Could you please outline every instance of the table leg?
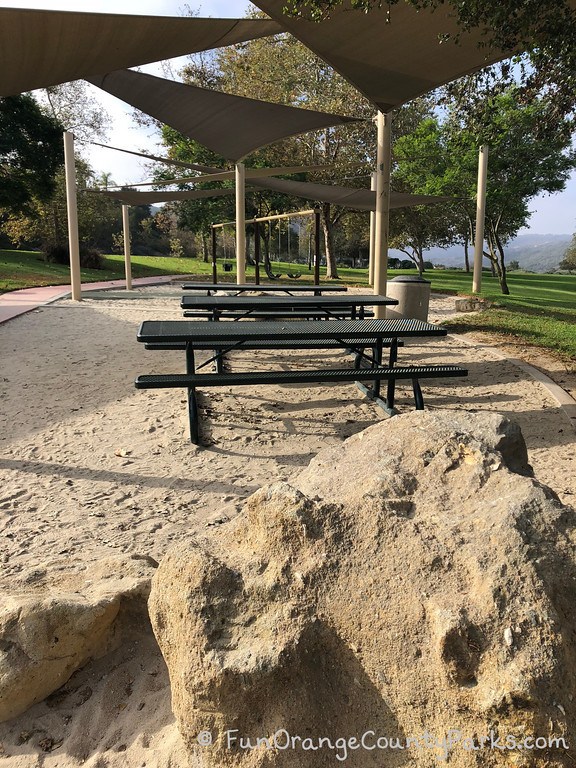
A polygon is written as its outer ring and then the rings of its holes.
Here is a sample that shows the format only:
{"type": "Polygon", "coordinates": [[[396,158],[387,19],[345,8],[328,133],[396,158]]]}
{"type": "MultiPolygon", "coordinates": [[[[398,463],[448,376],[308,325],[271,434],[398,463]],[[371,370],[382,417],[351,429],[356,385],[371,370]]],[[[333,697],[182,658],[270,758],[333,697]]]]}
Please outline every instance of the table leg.
{"type": "Polygon", "coordinates": [[[194,349],[191,343],[187,341],[186,346],[186,373],[191,374],[195,374],[195,362],[194,349]]]}
{"type": "Polygon", "coordinates": [[[393,337],[390,344],[389,363],[389,367],[393,367],[397,361],[398,355],[398,341],[397,337],[393,337]]]}
{"type": "Polygon", "coordinates": [[[416,410],[424,410],[424,404],[423,397],[420,385],[418,379],[412,379],[412,383],[415,403],[416,410]]]}
{"type": "MultiPolygon", "coordinates": [[[[388,380],[386,400],[389,410],[394,408],[395,392],[395,379],[392,378],[388,380]]],[[[397,361],[398,353],[398,339],[394,336],[391,340],[389,359],[389,367],[392,368],[397,361]]]]}
{"type": "MultiPolygon", "coordinates": [[[[382,361],[383,341],[381,337],[379,337],[373,350],[374,363],[375,367],[382,367],[382,361]]],[[[374,396],[379,397],[380,395],[381,379],[375,379],[373,383],[373,392],[374,396]]]]}
{"type": "MultiPolygon", "coordinates": [[[[195,444],[199,443],[198,409],[195,389],[191,387],[187,389],[188,402],[188,406],[190,433],[191,442],[195,444]]],[[[190,374],[195,374],[195,362],[194,349],[191,342],[186,342],[186,372],[190,374]]]]}
{"type": "Polygon", "coordinates": [[[199,443],[199,428],[198,407],[195,389],[191,386],[188,390],[188,410],[189,416],[190,438],[192,443],[198,445],[199,443]]]}

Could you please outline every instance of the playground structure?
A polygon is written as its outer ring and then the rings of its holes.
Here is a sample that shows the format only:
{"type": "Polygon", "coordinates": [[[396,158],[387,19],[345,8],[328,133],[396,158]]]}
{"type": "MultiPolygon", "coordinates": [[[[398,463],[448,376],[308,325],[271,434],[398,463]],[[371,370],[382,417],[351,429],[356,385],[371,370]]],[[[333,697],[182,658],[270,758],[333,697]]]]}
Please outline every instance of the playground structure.
{"type": "MultiPolygon", "coordinates": [[[[255,280],[256,285],[260,285],[260,269],[263,268],[269,281],[278,279],[282,276],[273,272],[270,259],[271,251],[272,232],[271,228],[272,222],[278,222],[278,245],[277,256],[279,261],[281,249],[281,232],[280,225],[285,219],[288,223],[286,238],[287,249],[290,254],[290,219],[309,217],[313,217],[308,240],[308,258],[309,268],[313,267],[314,273],[314,284],[319,284],[321,255],[320,248],[320,207],[287,213],[264,216],[245,220],[245,225],[253,225],[255,280]],[[267,251],[262,260],[262,240],[264,240],[267,251]],[[267,233],[262,227],[268,223],[267,233]]],[[[229,221],[212,224],[211,233],[212,277],[215,284],[218,280],[218,268],[217,264],[218,252],[217,231],[222,230],[222,249],[224,256],[224,268],[227,272],[228,261],[227,255],[226,228],[235,226],[236,222],[229,221]]],[[[287,273],[288,277],[294,279],[300,277],[300,273],[287,273]]],[[[301,228],[299,224],[298,251],[300,251],[302,238],[300,236],[301,228]]]]}

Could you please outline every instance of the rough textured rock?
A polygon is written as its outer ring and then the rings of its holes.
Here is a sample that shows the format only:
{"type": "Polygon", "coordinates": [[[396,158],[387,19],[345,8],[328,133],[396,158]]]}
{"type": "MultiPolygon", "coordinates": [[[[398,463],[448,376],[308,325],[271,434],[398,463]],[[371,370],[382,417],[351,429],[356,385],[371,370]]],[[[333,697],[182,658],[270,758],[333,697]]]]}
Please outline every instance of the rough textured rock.
{"type": "Polygon", "coordinates": [[[100,561],[81,574],[66,569],[48,574],[40,569],[25,576],[10,596],[3,598],[0,610],[0,722],[16,716],[63,685],[71,675],[91,658],[101,656],[119,643],[121,635],[119,619],[126,604],[138,600],[145,604],[155,563],[151,558],[121,556],[100,561]]]}
{"type": "Polygon", "coordinates": [[[222,530],[210,549],[180,546],[165,557],[154,579],[149,605],[154,629],[171,673],[173,706],[184,740],[206,766],[335,766],[345,755],[347,766],[436,766],[441,758],[453,766],[573,766],[566,748],[575,734],[576,618],[573,593],[576,579],[574,510],[561,506],[555,494],[531,477],[521,433],[502,417],[461,412],[414,412],[381,423],[322,453],[295,481],[258,490],[247,502],[244,514],[222,530]],[[505,747],[528,737],[546,749],[510,750],[505,747]],[[198,733],[210,731],[213,746],[198,747],[198,733]],[[285,749],[287,734],[296,739],[285,749]]]}

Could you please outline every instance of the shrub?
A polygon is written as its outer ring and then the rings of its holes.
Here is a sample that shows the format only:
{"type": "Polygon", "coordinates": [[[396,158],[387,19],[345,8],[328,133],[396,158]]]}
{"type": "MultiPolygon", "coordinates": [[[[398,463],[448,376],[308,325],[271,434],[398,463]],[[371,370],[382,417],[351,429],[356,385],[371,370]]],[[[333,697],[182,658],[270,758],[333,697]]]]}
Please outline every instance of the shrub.
{"type": "Polygon", "coordinates": [[[80,252],[80,266],[89,269],[99,270],[104,269],[104,261],[101,252],[95,248],[81,247],[80,252]]]}
{"type": "Polygon", "coordinates": [[[69,260],[68,248],[60,245],[51,245],[43,247],[43,252],[44,258],[47,263],[68,264],[69,260]]]}
{"type": "MultiPolygon", "coordinates": [[[[92,269],[99,270],[104,268],[104,264],[102,255],[96,248],[81,245],[80,250],[80,266],[87,269],[92,269]]],[[[69,249],[67,245],[49,245],[44,248],[44,257],[46,262],[65,265],[69,265],[70,261],[69,256],[69,249]]]]}

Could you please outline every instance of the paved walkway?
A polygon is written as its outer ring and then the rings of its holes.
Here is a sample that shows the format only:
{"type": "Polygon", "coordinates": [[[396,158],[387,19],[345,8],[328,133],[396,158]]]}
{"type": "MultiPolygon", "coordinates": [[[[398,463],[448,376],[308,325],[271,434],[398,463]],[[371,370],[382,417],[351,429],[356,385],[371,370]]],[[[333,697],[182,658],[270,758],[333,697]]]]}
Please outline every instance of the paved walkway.
{"type": "MultiPolygon", "coordinates": [[[[10,292],[0,295],[0,323],[4,322],[44,305],[65,297],[71,294],[71,285],[58,285],[56,286],[39,286],[10,292]]],[[[82,291],[104,290],[112,288],[125,287],[125,279],[92,283],[86,283],[82,285],[82,291]]],[[[133,287],[168,283],[182,276],[160,276],[132,279],[133,287]]]]}

